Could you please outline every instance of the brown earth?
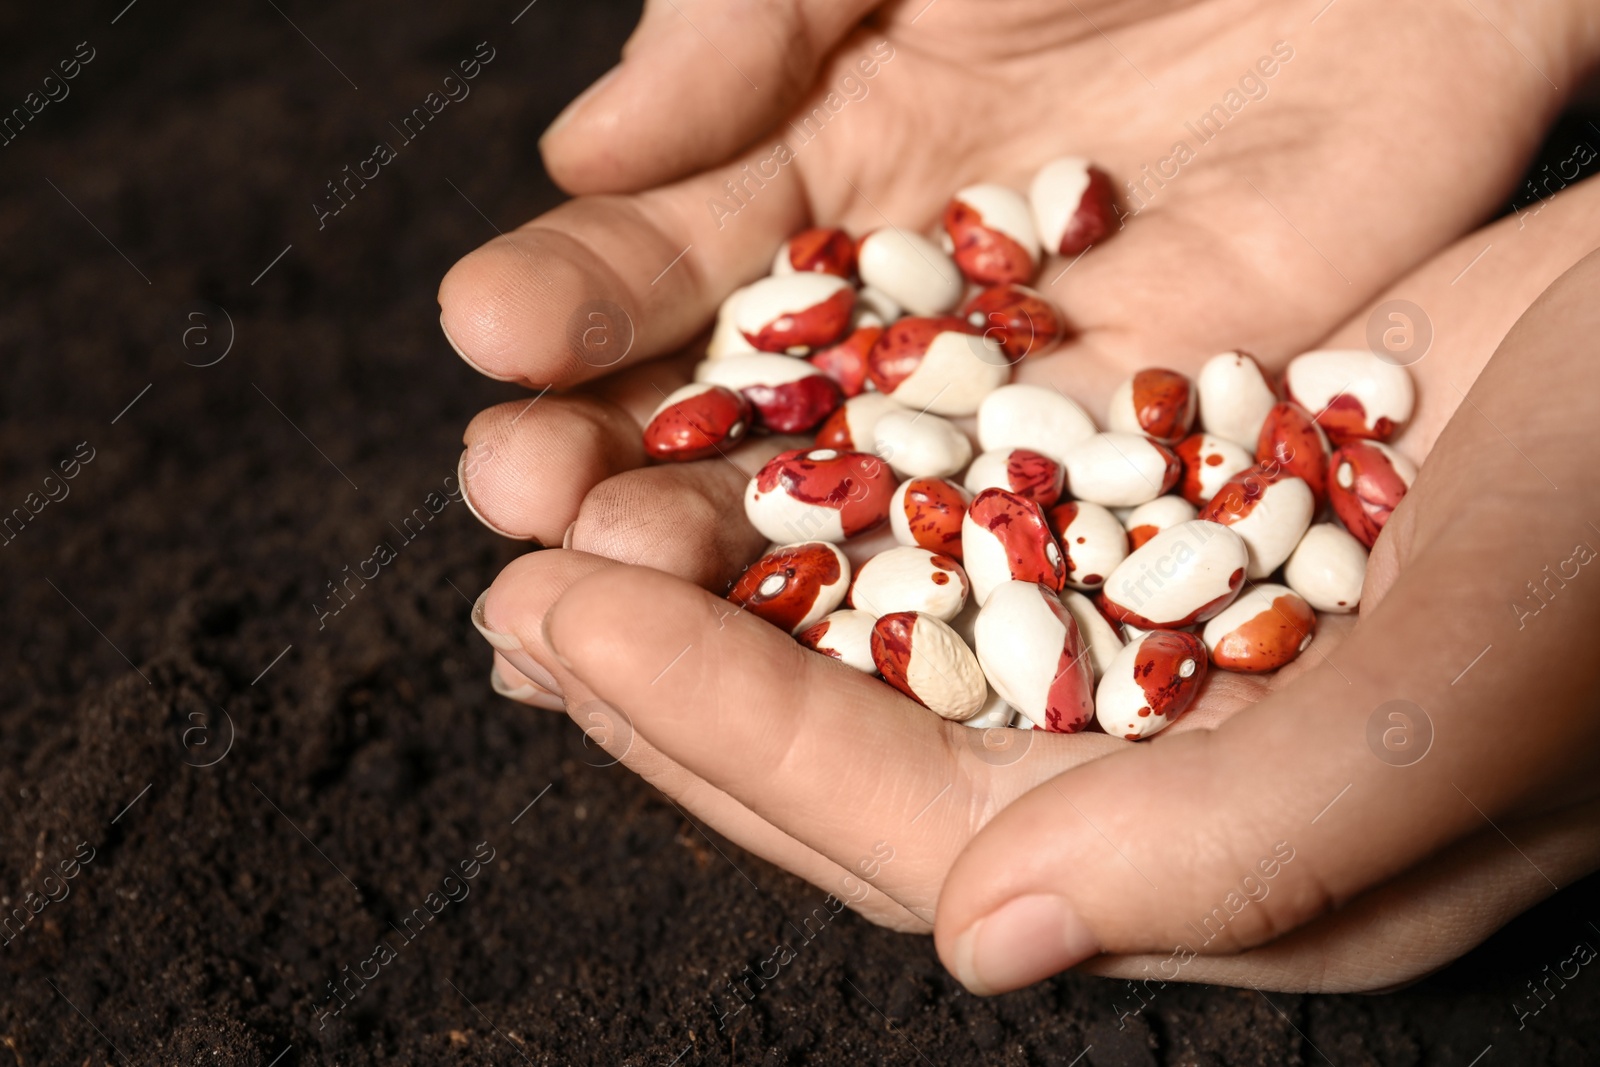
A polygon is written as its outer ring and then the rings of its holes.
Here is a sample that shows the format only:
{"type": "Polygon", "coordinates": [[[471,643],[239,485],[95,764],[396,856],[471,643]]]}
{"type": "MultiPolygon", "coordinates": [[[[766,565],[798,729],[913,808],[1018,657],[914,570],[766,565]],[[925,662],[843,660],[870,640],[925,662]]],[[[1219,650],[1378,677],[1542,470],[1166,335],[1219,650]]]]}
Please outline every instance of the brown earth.
{"type": "Polygon", "coordinates": [[[0,546],[5,611],[0,619],[0,895],[8,912],[32,892],[58,895],[0,950],[0,1064],[380,1064],[1235,1064],[1442,1065],[1600,1062],[1600,972],[1585,967],[1519,1032],[1515,1010],[1580,941],[1600,946],[1596,879],[1568,889],[1446,973],[1396,995],[1308,997],[1171,985],[1118,1029],[1124,987],[1076,976],[989,1001],[961,994],[924,940],[891,935],[845,914],[796,934],[823,894],[716,838],[588,748],[571,722],[494,698],[486,686],[488,651],[467,623],[468,603],[512,553],[437,491],[454,469],[463,425],[479,407],[514,394],[469,374],[439,336],[434,286],[456,256],[555,202],[533,144],[562,102],[611,64],[635,12],[626,4],[543,0],[511,24],[523,0],[491,6],[248,4],[14,5],[0,14],[0,107],[13,108],[85,40],[94,58],[1,152],[0,515],[47,491],[58,495],[0,546]],[[495,51],[466,99],[450,105],[410,144],[390,129],[483,40],[495,51]],[[313,204],[383,139],[397,156],[320,230],[313,204]],[[334,615],[326,589],[388,540],[397,555],[334,615]],[[741,1010],[727,984],[783,944],[794,959],[741,1010]],[[336,1017],[328,984],[351,968],[378,973],[336,1017]],[[413,540],[392,527],[422,506],[413,540]]]}

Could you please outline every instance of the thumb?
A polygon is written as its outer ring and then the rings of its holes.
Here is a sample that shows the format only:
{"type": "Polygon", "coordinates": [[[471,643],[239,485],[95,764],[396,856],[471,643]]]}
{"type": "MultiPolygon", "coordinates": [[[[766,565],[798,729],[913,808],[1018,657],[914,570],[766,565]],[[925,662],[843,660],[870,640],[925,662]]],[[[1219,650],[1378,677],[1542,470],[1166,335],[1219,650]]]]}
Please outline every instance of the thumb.
{"type": "Polygon", "coordinates": [[[1530,722],[1511,728],[1505,710],[1516,707],[1574,708],[1597,670],[1572,668],[1575,639],[1523,646],[1525,659],[1477,665],[1471,685],[1451,686],[1485,642],[1510,642],[1502,612],[1458,580],[1466,560],[1482,558],[1483,545],[1457,543],[1410,562],[1389,595],[1327,662],[1212,731],[1193,731],[1129,748],[1047,781],[1001,812],[971,841],[953,865],[938,902],[935,935],[940,956],[962,983],[981,995],[1019,988],[1103,953],[1165,956],[1159,979],[1174,980],[1195,956],[1234,953],[1269,941],[1399,874],[1470,832],[1484,831],[1539,790],[1560,786],[1549,778],[1554,753],[1571,744],[1558,727],[1530,722]]]}
{"type": "Polygon", "coordinates": [[[547,130],[540,142],[547,170],[558,185],[573,194],[633,192],[680,178],[726,161],[773,125],[810,90],[825,59],[874,4],[871,0],[796,0],[784,4],[760,0],[648,0],[641,23],[624,48],[623,61],[571,103],[547,130]]]}

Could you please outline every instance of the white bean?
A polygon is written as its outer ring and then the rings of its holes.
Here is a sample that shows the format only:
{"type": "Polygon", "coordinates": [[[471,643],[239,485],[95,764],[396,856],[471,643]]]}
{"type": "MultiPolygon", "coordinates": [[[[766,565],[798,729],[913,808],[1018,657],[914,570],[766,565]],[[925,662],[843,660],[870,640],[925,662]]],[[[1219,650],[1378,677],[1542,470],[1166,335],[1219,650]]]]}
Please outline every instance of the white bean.
{"type": "Polygon", "coordinates": [[[872,451],[887,462],[903,478],[926,477],[949,477],[968,465],[972,457],[971,444],[966,435],[948,420],[926,412],[920,413],[902,409],[883,413],[875,422],[872,451]]]}
{"type": "Polygon", "coordinates": [[[878,617],[898,612],[913,611],[947,622],[955,618],[966,602],[969,592],[968,579],[960,565],[951,557],[914,546],[897,546],[878,553],[858,567],[849,592],[852,607],[878,617]]]}
{"type": "Polygon", "coordinates": [[[1160,496],[1175,485],[1183,468],[1173,451],[1141,435],[1122,433],[1100,433],[1075,445],[1061,458],[1066,471],[1066,489],[1073,497],[1109,507],[1136,506],[1160,496]]]}
{"type": "Polygon", "coordinates": [[[1284,576],[1286,584],[1318,611],[1342,614],[1354,612],[1359,605],[1367,567],[1368,552],[1353,535],[1331,523],[1318,523],[1309,528],[1285,565],[1284,576]]]}
{"type": "Polygon", "coordinates": [[[1014,447],[1031,449],[1058,461],[1074,446],[1095,435],[1097,430],[1093,421],[1081,406],[1054,389],[1025,384],[1011,384],[995,388],[977,408],[977,435],[980,446],[985,452],[1014,447]]]}
{"type": "Polygon", "coordinates": [[[871,232],[863,239],[858,248],[858,270],[863,283],[882,293],[913,315],[936,315],[950,311],[959,303],[965,287],[963,276],[950,256],[932,242],[918,234],[894,227],[888,227],[871,232]]]}
{"type": "Polygon", "coordinates": [[[1200,421],[1206,432],[1254,452],[1264,418],[1278,399],[1259,364],[1252,356],[1237,350],[1216,355],[1207,360],[1196,379],[1200,421]]]}

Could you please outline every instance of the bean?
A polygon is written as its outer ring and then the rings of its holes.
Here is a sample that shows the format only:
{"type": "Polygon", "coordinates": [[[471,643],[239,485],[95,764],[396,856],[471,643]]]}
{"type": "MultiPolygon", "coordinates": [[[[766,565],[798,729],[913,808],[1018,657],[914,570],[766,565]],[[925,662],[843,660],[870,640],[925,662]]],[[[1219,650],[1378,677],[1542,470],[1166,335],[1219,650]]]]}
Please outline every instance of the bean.
{"type": "Polygon", "coordinates": [[[982,607],[975,622],[976,654],[991,685],[1006,701],[1033,724],[1051,732],[1072,733],[1087,727],[1093,715],[1093,668],[1087,657],[1088,650],[1074,617],[1050,588],[1033,583],[1011,580],[996,587],[982,607]]]}
{"type": "Polygon", "coordinates": [[[1235,597],[1245,577],[1249,554],[1244,540],[1231,528],[1201,519],[1167,528],[1131,554],[1108,576],[1103,591],[1103,605],[1110,618],[1148,630],[1173,629],[1209,619],[1221,611],[1235,597]]]}
{"type": "Polygon", "coordinates": [[[1198,636],[1178,631],[1155,630],[1133,641],[1121,651],[1099,683],[1095,697],[1097,719],[1107,733],[1133,741],[1150,736],[1169,726],[1191,705],[1207,674],[1207,649],[1198,636]]]}
{"type": "Polygon", "coordinates": [[[989,488],[978,494],[968,509],[962,525],[963,559],[976,601],[982,605],[992,590],[1000,584],[1013,579],[1043,584],[1057,591],[1063,586],[1065,574],[1064,558],[1041,508],[1032,500],[1000,488],[989,488]]]}
{"type": "Polygon", "coordinates": [[[730,591],[728,599],[753,614],[793,634],[812,626],[842,603],[850,581],[850,567],[844,555],[833,545],[819,540],[779,547],[765,554],[746,570],[730,591]]]}
{"type": "Polygon", "coordinates": [[[990,689],[974,653],[944,621],[915,612],[900,612],[881,617],[874,625],[870,641],[873,661],[887,683],[944,718],[962,722],[980,713],[988,699],[990,689]]]}
{"type": "Polygon", "coordinates": [[[1039,241],[1027,200],[1014,190],[1001,185],[985,183],[966,187],[957,192],[945,208],[942,222],[947,249],[969,282],[980,285],[997,285],[1007,283],[1028,283],[1036,271],[1040,255],[1039,241]]]}

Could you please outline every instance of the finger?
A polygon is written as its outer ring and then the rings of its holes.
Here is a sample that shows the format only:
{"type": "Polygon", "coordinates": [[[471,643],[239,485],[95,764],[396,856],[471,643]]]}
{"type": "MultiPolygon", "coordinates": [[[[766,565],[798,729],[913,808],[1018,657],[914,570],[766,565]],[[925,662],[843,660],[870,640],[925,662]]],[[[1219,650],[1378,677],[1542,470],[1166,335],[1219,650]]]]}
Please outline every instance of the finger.
{"type": "MultiPolygon", "coordinates": [[[[549,607],[579,578],[620,565],[581,552],[553,550],[524,556],[513,562],[481,597],[474,616],[506,660],[522,674],[547,680],[550,688],[564,693],[572,717],[586,733],[586,747],[592,742],[663,793],[673,803],[696,813],[726,838],[820,887],[873,921],[896,929],[927,933],[927,919],[916,918],[871,884],[877,868],[857,864],[847,869],[803,845],[659,751],[633,727],[626,713],[603,702],[578,678],[565,670],[545,646],[541,623],[549,607]]],[[[722,855],[747,880],[748,868],[722,855]]]]}
{"type": "MultiPolygon", "coordinates": [[[[1169,981],[1192,981],[1296,992],[1332,993],[1388,989],[1431,974],[1482,942],[1513,918],[1600,867],[1600,808],[1590,805],[1561,815],[1481,831],[1420,866],[1273,942],[1232,956],[1206,956],[1178,950],[1157,955],[1102,957],[1084,963],[1082,971],[1130,980],[1116,999],[1121,1016],[1137,1013],[1169,981]]],[[[1253,893],[1263,899],[1274,891],[1270,882],[1258,880],[1253,893]]]]}
{"type": "Polygon", "coordinates": [[[877,0],[807,0],[779,5],[757,0],[651,0],[618,65],[559,114],[539,142],[548,172],[562,189],[583,194],[629,192],[669,181],[728,159],[775,123],[809,91],[825,58],[877,0]]]}
{"type": "Polygon", "coordinates": [[[885,842],[897,855],[877,884],[915,914],[928,914],[949,863],[966,839],[998,807],[1033,783],[1123,744],[1103,735],[1047,735],[1026,730],[1024,757],[1001,767],[978,755],[980,732],[945,721],[863,673],[803,649],[785,633],[720,599],[659,573],[635,567],[600,571],[573,584],[547,615],[545,637],[566,668],[586,681],[600,698],[628,713],[637,731],[666,755],[843,867],[852,865],[885,842]]]}
{"type": "Polygon", "coordinates": [[[485,410],[472,420],[464,435],[465,447],[458,462],[458,479],[470,510],[482,523],[503,536],[548,545],[560,544],[589,490],[614,474],[637,467],[645,461],[638,423],[622,408],[592,396],[552,394],[529,401],[511,401],[485,410]]]}
{"type": "Polygon", "coordinates": [[[1600,243],[1600,180],[1590,178],[1561,191],[1562,195],[1491,224],[1462,239],[1374,298],[1320,345],[1335,348],[1372,348],[1394,362],[1407,367],[1416,384],[1417,401],[1414,413],[1393,443],[1396,448],[1419,465],[1508,331],[1546,288],[1600,243]]]}
{"type": "Polygon", "coordinates": [[[613,476],[597,485],[583,500],[566,547],[627,563],[650,567],[720,593],[725,592],[768,542],[747,519],[743,503],[746,486],[768,458],[804,444],[791,436],[753,439],[712,459],[646,467],[613,476]]]}
{"type": "Polygon", "coordinates": [[[642,467],[641,428],[658,402],[689,378],[688,356],[634,367],[577,395],[555,395],[500,405],[481,413],[467,429],[459,474],[470,510],[497,533],[656,567],[709,588],[723,589],[757,555],[765,542],[745,518],[742,499],[747,482],[773,454],[805,443],[793,437],[762,437],[744,441],[709,460],[642,467]]]}
{"type": "Polygon", "coordinates": [[[764,273],[779,242],[805,224],[806,208],[798,174],[789,166],[765,181],[740,173],[745,159],[669,186],[629,197],[585,197],[570,201],[520,228],[487,243],[455,264],[440,285],[441,326],[454,349],[472,366],[489,377],[539,388],[571,386],[678,349],[708,324],[720,302],[737,286],[764,273]],[[747,193],[735,217],[728,218],[726,182],[743,182],[747,193]]]}
{"type": "Polygon", "coordinates": [[[694,353],[632,367],[569,395],[546,392],[527,400],[507,403],[481,413],[466,429],[458,476],[470,509],[484,524],[504,536],[550,544],[566,543],[585,496],[604,479],[644,463],[641,430],[660,401],[690,379],[694,353]]]}

